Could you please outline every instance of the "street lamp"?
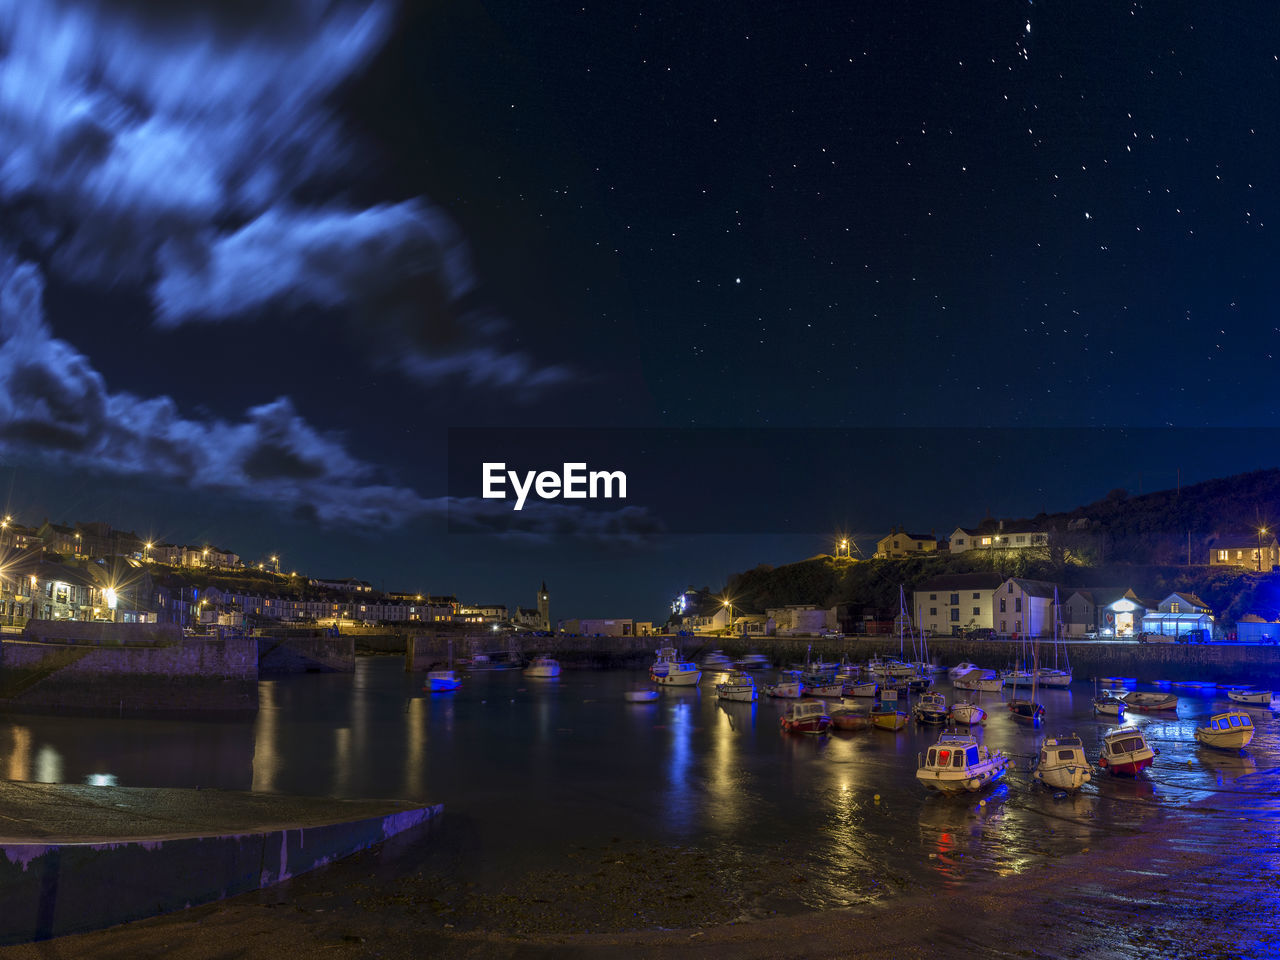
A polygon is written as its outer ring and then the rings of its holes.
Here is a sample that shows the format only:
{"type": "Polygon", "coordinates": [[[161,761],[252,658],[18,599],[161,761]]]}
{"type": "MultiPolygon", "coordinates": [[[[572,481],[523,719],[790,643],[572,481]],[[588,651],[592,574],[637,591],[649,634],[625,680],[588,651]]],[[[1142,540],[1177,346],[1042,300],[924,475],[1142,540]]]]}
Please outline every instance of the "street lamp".
{"type": "Polygon", "coordinates": [[[1259,528],[1258,533],[1258,549],[1256,557],[1257,563],[1257,571],[1261,572],[1262,540],[1263,535],[1267,532],[1265,526],[1259,528]]]}
{"type": "Polygon", "coordinates": [[[732,611],[733,608],[731,600],[725,598],[721,603],[727,608],[728,614],[727,629],[730,634],[732,633],[732,626],[733,622],[732,611]]]}
{"type": "Polygon", "coordinates": [[[150,558],[150,552],[152,548],[153,544],[152,542],[146,542],[144,545],[144,560],[149,562],[150,558]]]}

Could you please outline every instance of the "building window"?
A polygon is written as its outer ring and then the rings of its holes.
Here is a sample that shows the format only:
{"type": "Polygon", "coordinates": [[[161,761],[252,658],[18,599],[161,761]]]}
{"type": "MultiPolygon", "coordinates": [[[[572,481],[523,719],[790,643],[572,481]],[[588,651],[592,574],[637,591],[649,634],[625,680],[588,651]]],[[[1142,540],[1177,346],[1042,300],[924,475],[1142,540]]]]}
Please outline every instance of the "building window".
{"type": "Polygon", "coordinates": [[[965,538],[956,538],[955,542],[959,546],[965,545],[965,538]]]}
{"type": "Polygon", "coordinates": [[[991,537],[984,537],[981,541],[983,545],[991,545],[991,537]]]}
{"type": "Polygon", "coordinates": [[[929,600],[934,601],[936,601],[937,597],[937,593],[931,593],[929,596],[929,600]]]}
{"type": "Polygon", "coordinates": [[[1176,601],[1171,602],[1171,613],[1180,613],[1180,604],[1176,601]]]}
{"type": "Polygon", "coordinates": [[[1019,544],[1025,543],[1026,539],[1024,535],[1019,535],[1015,537],[1015,542],[1019,544]]]}
{"type": "Polygon", "coordinates": [[[955,605],[959,603],[959,593],[954,593],[950,595],[950,604],[955,605]]]}
{"type": "Polygon", "coordinates": [[[971,599],[975,600],[979,600],[980,598],[980,593],[975,591],[972,595],[971,599]]]}
{"type": "Polygon", "coordinates": [[[1015,632],[1021,632],[1021,622],[1018,618],[1015,622],[1015,632]]]}
{"type": "Polygon", "coordinates": [[[955,622],[959,622],[959,612],[958,608],[953,608],[950,612],[951,614],[950,619],[955,622]]]}
{"type": "Polygon", "coordinates": [[[1002,619],[1000,622],[1000,631],[1002,634],[1007,632],[1006,621],[1002,619]]]}
{"type": "Polygon", "coordinates": [[[935,607],[931,607],[930,610],[930,616],[936,616],[937,614],[937,608],[935,607]]]}
{"type": "Polygon", "coordinates": [[[999,607],[1000,612],[1006,612],[1006,599],[1001,597],[999,607]]]}
{"type": "Polygon", "coordinates": [[[1022,598],[1018,596],[1015,600],[1015,605],[1014,612],[1022,612],[1022,598]]]}
{"type": "Polygon", "coordinates": [[[979,616],[981,613],[981,608],[976,606],[972,608],[972,612],[973,616],[979,616]]]}
{"type": "Polygon", "coordinates": [[[1013,583],[1011,582],[1007,584],[1007,593],[1012,594],[1014,590],[1013,583]]]}

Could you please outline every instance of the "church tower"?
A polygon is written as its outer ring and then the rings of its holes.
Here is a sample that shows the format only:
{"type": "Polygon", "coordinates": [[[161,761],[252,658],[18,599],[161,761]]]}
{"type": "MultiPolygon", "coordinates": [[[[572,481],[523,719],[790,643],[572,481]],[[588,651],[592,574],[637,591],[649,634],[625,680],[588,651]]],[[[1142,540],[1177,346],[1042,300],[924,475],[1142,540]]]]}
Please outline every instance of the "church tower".
{"type": "Polygon", "coordinates": [[[549,593],[544,580],[538,594],[537,607],[541,623],[541,630],[551,632],[551,622],[549,614],[549,593]]]}

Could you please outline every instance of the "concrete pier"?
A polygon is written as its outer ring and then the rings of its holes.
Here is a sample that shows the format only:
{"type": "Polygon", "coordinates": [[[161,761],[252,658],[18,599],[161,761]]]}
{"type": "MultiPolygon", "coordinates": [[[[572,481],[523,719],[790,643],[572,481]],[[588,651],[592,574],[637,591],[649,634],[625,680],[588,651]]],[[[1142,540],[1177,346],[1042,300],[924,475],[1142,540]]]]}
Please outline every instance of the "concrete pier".
{"type": "Polygon", "coordinates": [[[363,849],[422,824],[442,809],[397,801],[353,801],[209,790],[126,788],[0,781],[0,944],[19,943],[105,927],[216,900],[271,885],[363,849]]]}

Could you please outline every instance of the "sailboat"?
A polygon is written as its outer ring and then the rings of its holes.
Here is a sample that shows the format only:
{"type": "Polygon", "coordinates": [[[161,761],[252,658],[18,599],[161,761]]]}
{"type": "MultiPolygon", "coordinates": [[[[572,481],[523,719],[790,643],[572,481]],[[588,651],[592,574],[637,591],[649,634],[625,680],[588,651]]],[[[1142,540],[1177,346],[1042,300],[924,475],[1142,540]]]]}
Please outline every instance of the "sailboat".
{"type": "Polygon", "coordinates": [[[1008,709],[1015,720],[1037,726],[1043,721],[1045,712],[1043,705],[1036,701],[1037,680],[1039,675],[1038,666],[1038,642],[1033,642],[1033,665],[1031,685],[1031,694],[1029,699],[1017,698],[1017,686],[1015,682],[1013,692],[1015,697],[1008,701],[1008,709]]]}
{"type": "Polygon", "coordinates": [[[1058,615],[1059,605],[1059,594],[1055,586],[1054,597],[1054,668],[1038,668],[1036,678],[1041,685],[1051,687],[1066,687],[1070,685],[1072,678],[1069,656],[1065,642],[1060,639],[1060,623],[1058,615]],[[1059,669],[1059,647],[1060,643],[1062,647],[1065,669],[1059,669]]]}

